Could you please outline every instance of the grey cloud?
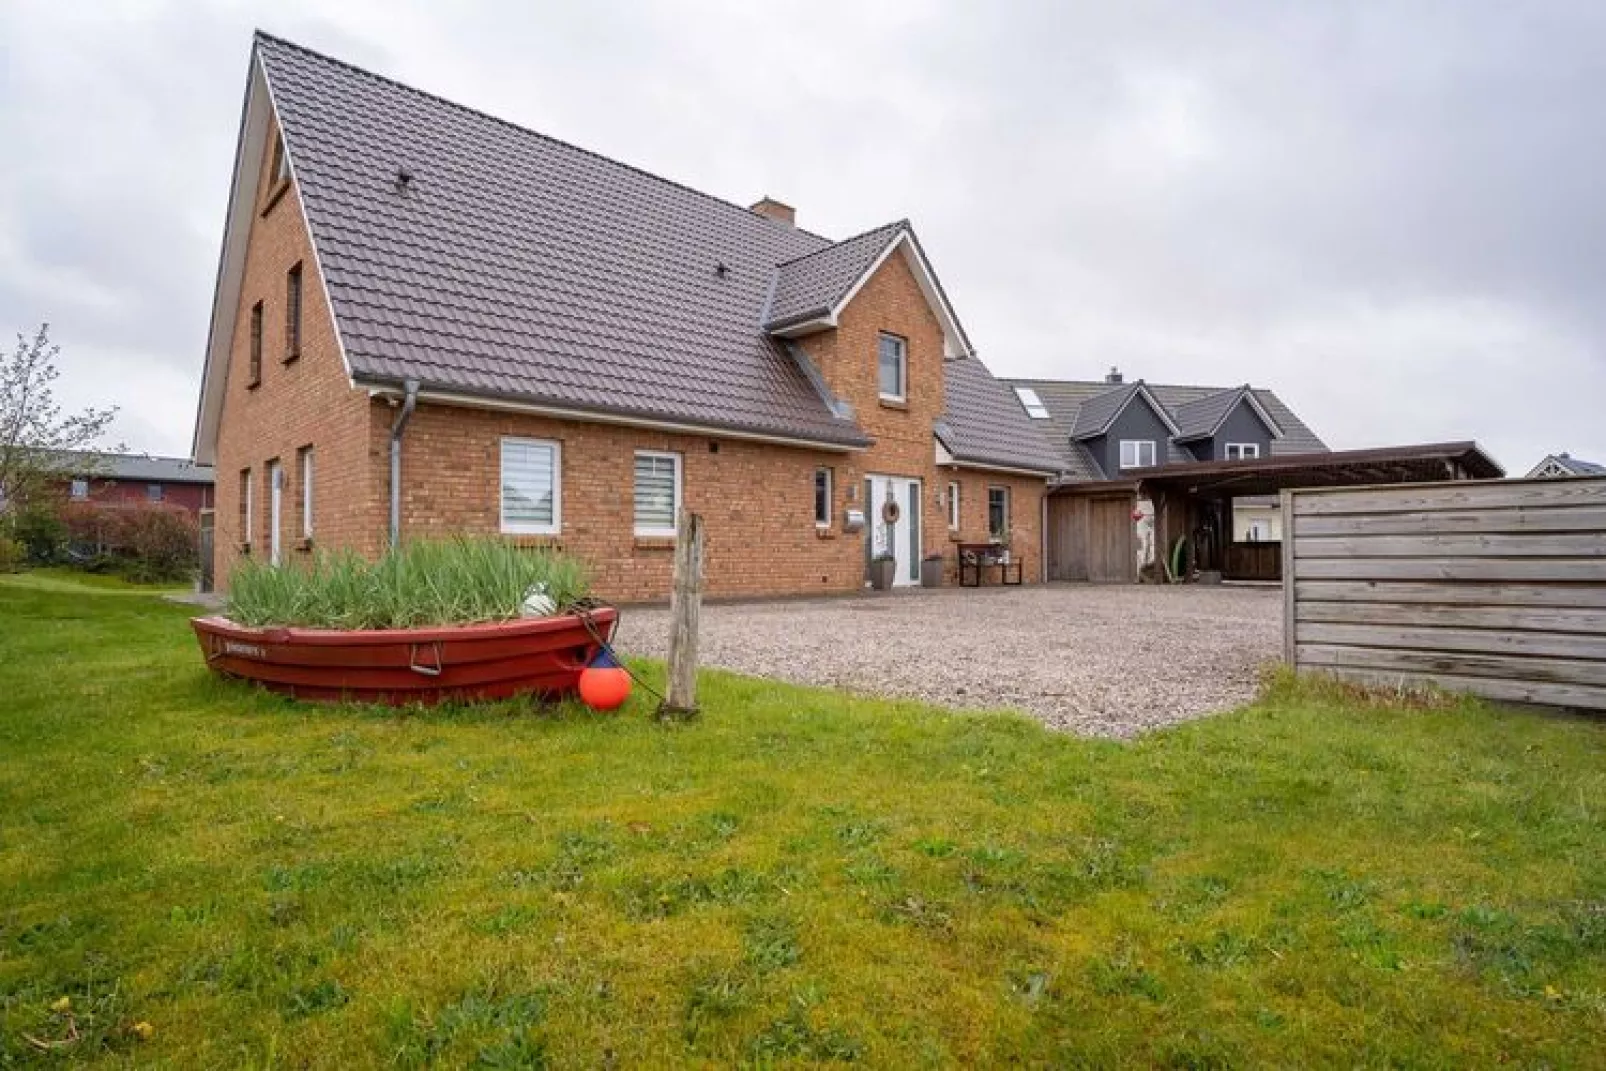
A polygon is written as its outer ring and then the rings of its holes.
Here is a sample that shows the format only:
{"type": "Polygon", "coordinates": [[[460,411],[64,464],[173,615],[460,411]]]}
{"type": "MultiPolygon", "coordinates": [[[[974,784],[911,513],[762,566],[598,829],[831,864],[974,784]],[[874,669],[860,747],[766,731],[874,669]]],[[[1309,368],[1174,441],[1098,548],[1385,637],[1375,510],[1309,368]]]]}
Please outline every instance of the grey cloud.
{"type": "Polygon", "coordinates": [[[1516,469],[1557,448],[1606,460],[1606,427],[1596,413],[1606,393],[1606,323],[1597,296],[1606,267],[1606,202],[1599,196],[1606,9],[1590,3],[1208,4],[685,5],[319,4],[291,1],[243,6],[123,8],[115,20],[65,4],[5,6],[0,22],[0,328],[52,318],[68,351],[72,398],[126,402],[122,436],[148,449],[187,449],[252,24],[738,202],[769,193],[796,204],[805,227],[840,236],[910,215],[986,359],[1000,373],[1093,377],[1113,362],[1149,379],[1273,385],[1337,446],[1476,436],[1516,469]]]}

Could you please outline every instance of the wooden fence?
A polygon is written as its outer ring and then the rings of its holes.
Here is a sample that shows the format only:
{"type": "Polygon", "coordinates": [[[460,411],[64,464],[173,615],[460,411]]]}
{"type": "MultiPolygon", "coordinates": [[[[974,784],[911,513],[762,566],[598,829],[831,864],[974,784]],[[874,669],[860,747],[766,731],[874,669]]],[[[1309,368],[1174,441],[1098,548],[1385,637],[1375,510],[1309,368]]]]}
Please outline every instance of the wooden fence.
{"type": "Polygon", "coordinates": [[[1577,479],[1511,480],[1286,491],[1282,493],[1285,657],[1292,665],[1371,683],[1417,685],[1430,683],[1501,700],[1606,710],[1606,477],[1577,479]]]}
{"type": "Polygon", "coordinates": [[[1275,581],[1280,579],[1282,555],[1280,543],[1272,541],[1255,542],[1232,542],[1225,547],[1223,574],[1225,579],[1247,581],[1275,581]]]}

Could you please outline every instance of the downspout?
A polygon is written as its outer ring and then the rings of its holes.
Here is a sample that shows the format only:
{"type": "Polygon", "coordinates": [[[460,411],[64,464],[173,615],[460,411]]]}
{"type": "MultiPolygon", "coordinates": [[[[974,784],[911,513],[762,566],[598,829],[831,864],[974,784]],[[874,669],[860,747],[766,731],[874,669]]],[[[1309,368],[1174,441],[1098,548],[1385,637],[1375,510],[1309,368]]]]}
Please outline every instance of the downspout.
{"type": "Polygon", "coordinates": [[[400,478],[401,474],[401,441],[404,430],[416,406],[419,383],[410,379],[404,383],[404,400],[393,421],[390,432],[390,458],[389,544],[392,549],[398,546],[400,535],[401,496],[400,478]]]}

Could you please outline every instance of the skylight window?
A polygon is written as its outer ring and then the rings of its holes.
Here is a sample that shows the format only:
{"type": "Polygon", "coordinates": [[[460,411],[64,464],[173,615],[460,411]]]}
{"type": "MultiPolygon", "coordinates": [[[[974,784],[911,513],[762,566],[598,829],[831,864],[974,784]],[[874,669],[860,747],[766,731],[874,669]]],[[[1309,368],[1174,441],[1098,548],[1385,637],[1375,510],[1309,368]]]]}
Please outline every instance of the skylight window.
{"type": "Polygon", "coordinates": [[[1025,387],[1015,387],[1015,393],[1031,419],[1050,419],[1050,413],[1041,401],[1034,389],[1025,387]]]}

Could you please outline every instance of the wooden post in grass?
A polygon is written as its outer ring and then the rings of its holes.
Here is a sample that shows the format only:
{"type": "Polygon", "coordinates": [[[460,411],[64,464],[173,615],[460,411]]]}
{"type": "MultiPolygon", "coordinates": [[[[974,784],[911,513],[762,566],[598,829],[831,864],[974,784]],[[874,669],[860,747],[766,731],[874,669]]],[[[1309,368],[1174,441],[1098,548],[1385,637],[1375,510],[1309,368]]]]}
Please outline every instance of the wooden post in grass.
{"type": "Polygon", "coordinates": [[[678,521],[673,570],[673,586],[671,600],[671,629],[668,652],[668,695],[658,709],[658,717],[662,719],[689,717],[697,713],[696,694],[701,598],[703,582],[703,520],[698,514],[683,511],[678,521]]]}

